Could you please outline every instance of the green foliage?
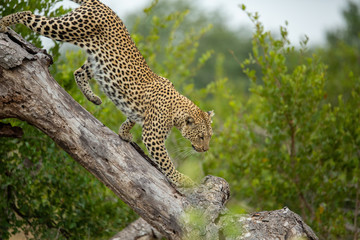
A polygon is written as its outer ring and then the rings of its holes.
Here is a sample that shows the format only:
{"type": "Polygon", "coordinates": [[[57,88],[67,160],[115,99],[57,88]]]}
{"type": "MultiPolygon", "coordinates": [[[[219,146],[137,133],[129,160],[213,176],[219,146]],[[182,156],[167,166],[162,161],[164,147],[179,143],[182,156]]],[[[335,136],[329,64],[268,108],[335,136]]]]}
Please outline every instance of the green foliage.
{"type": "Polygon", "coordinates": [[[25,133],[23,139],[10,139],[0,138],[0,182],[1,193],[0,204],[1,213],[0,224],[1,228],[0,235],[2,239],[8,239],[9,235],[20,231],[20,229],[26,233],[31,233],[35,239],[94,239],[112,236],[129,222],[134,219],[134,215],[129,208],[89,173],[54,144],[52,140],[33,128],[21,123],[25,133]]]}
{"type": "MultiPolygon", "coordinates": [[[[213,51],[209,50],[199,54],[198,51],[199,42],[203,35],[211,29],[211,24],[205,27],[193,26],[184,29],[184,24],[189,16],[190,10],[183,6],[173,11],[164,11],[164,6],[159,6],[155,4],[144,10],[147,15],[136,17],[136,20],[132,20],[134,23],[132,37],[153,71],[160,75],[170,79],[178,88],[182,89],[185,85],[190,83],[189,80],[194,77],[197,72],[211,56],[213,51]],[[148,24],[150,20],[151,24],[148,24]]],[[[170,3],[163,3],[168,7],[170,3]]]]}
{"type": "Polygon", "coordinates": [[[233,87],[236,87],[238,91],[245,92],[244,87],[247,81],[242,81],[244,76],[238,66],[238,64],[233,58],[233,54],[242,59],[248,56],[248,49],[251,48],[250,37],[250,31],[245,28],[241,28],[239,32],[230,29],[225,22],[225,18],[218,13],[213,13],[205,12],[196,6],[194,1],[184,0],[172,0],[170,1],[161,1],[147,10],[145,15],[133,14],[126,18],[125,22],[133,34],[138,46],[142,51],[152,69],[157,73],[170,77],[170,80],[174,82],[176,87],[183,87],[180,83],[181,79],[186,79],[187,83],[191,83],[197,88],[203,88],[216,79],[213,71],[216,67],[216,60],[223,57],[224,63],[222,67],[227,76],[237,82],[233,87]],[[180,62],[180,59],[186,63],[179,66],[167,64],[168,60],[180,62]],[[156,59],[147,53],[148,49],[156,54],[156,59]],[[150,39],[159,39],[152,47],[150,39]],[[158,27],[154,30],[154,24],[150,25],[149,22],[157,22],[158,27]],[[147,38],[137,38],[137,34],[146,35],[147,38]],[[180,73],[169,75],[168,73],[175,71],[180,73]],[[165,67],[156,67],[165,63],[165,67]],[[169,49],[169,43],[174,45],[169,49]],[[184,49],[187,53],[182,52],[184,49]],[[193,52],[188,50],[193,49],[193,52]]]}
{"type": "Polygon", "coordinates": [[[197,239],[201,239],[201,236],[205,236],[206,232],[205,225],[206,227],[206,218],[201,211],[194,209],[192,209],[187,211],[182,220],[183,220],[184,224],[186,224],[192,230],[189,234],[185,240],[197,239]]]}
{"type": "Polygon", "coordinates": [[[352,84],[351,96],[345,101],[340,95],[337,106],[333,106],[326,101],[327,95],[325,90],[326,78],[326,67],[317,55],[307,56],[306,49],[306,42],[301,43],[302,49],[298,50],[292,47],[287,37],[287,27],[280,27],[280,37],[276,38],[269,32],[265,32],[257,14],[248,14],[255,27],[252,44],[252,54],[241,65],[251,82],[251,96],[245,101],[235,95],[228,87],[226,79],[219,79],[208,87],[209,92],[215,96],[214,101],[222,99],[223,103],[220,116],[216,114],[215,133],[210,154],[204,161],[205,172],[224,177],[230,181],[233,196],[232,203],[261,210],[267,210],[280,208],[286,205],[296,212],[300,213],[305,220],[317,233],[323,239],[353,239],[354,233],[347,232],[346,225],[356,223],[358,228],[360,223],[355,221],[358,213],[357,206],[359,204],[359,186],[360,107],[360,76],[348,71],[352,84]],[[296,55],[297,63],[289,66],[287,57],[296,55]]]}
{"type": "Polygon", "coordinates": [[[320,54],[323,55],[324,62],[329,66],[327,75],[328,81],[326,88],[329,100],[334,103],[337,103],[337,97],[340,93],[346,100],[351,96],[351,92],[353,88],[353,83],[352,78],[348,76],[351,71],[354,76],[359,76],[360,74],[359,62],[360,56],[360,4],[355,2],[349,1],[348,5],[344,11],[343,9],[343,17],[346,24],[344,28],[332,30],[327,33],[328,46],[319,50],[320,54]]]}

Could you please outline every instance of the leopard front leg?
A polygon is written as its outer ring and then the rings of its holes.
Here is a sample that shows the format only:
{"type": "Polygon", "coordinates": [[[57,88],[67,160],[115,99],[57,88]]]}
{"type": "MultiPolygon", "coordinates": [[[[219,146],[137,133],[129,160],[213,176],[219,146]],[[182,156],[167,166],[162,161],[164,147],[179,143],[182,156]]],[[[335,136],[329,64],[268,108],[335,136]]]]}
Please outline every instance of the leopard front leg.
{"type": "Polygon", "coordinates": [[[120,138],[126,141],[131,142],[132,142],[133,137],[131,133],[130,132],[131,128],[135,125],[135,121],[129,120],[131,119],[126,119],[126,121],[120,126],[118,134],[119,134],[120,138]]]}
{"type": "Polygon", "coordinates": [[[89,61],[86,61],[84,65],[75,71],[74,74],[75,80],[78,86],[87,99],[97,105],[100,105],[102,102],[100,98],[96,95],[95,95],[90,86],[89,82],[93,76],[91,65],[89,61]]]}
{"type": "Polygon", "coordinates": [[[174,165],[171,160],[165,147],[165,141],[167,134],[170,129],[165,130],[160,128],[155,127],[152,125],[145,122],[143,128],[143,132],[142,136],[143,138],[143,142],[145,145],[153,160],[161,171],[167,178],[173,184],[178,187],[189,187],[194,186],[194,182],[187,176],[183,174],[176,170],[174,165]]]}

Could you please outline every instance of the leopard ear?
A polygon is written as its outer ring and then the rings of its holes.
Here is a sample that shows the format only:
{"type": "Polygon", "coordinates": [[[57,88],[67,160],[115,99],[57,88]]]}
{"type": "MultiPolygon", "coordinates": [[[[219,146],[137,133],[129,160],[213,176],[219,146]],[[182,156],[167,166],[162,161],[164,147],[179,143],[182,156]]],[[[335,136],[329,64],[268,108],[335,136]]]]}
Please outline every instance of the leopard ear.
{"type": "Polygon", "coordinates": [[[215,114],[213,110],[207,112],[209,115],[211,119],[215,114]]]}
{"type": "Polygon", "coordinates": [[[192,117],[188,116],[187,118],[186,116],[185,122],[186,120],[186,125],[190,126],[194,124],[195,121],[194,120],[192,117]]]}

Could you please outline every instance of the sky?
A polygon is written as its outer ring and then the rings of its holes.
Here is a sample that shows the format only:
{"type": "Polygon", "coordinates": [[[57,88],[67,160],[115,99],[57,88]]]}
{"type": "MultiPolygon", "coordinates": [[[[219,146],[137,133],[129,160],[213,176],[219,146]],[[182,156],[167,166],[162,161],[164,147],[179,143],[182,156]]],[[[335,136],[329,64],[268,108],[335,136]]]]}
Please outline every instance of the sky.
{"type": "MultiPolygon", "coordinates": [[[[289,37],[291,41],[295,45],[307,35],[310,39],[309,44],[314,45],[324,44],[326,36],[325,34],[327,30],[337,28],[343,26],[344,22],[342,18],[342,11],[347,5],[348,0],[194,0],[197,6],[205,11],[218,11],[226,17],[227,23],[230,27],[235,28],[242,26],[251,26],[250,21],[246,15],[238,6],[244,3],[249,12],[258,12],[266,30],[278,31],[280,25],[284,26],[286,20],[288,24],[289,37]]],[[[151,4],[152,0],[100,0],[114,10],[123,19],[129,14],[135,12],[151,4]]],[[[76,7],[78,5],[69,1],[65,0],[59,4],[66,6],[76,7]]],[[[159,4],[167,0],[159,0],[159,4]]]]}
{"type": "Polygon", "coordinates": [[[217,9],[227,15],[228,17],[229,24],[250,24],[250,21],[244,12],[239,10],[236,6],[244,3],[248,11],[253,12],[258,12],[261,20],[267,30],[278,31],[280,25],[284,26],[286,20],[288,23],[289,37],[292,43],[296,44],[307,35],[310,39],[310,44],[320,44],[324,42],[326,38],[325,34],[327,30],[340,27],[344,25],[342,17],[342,11],[347,5],[347,0],[241,0],[207,0],[206,3],[208,9],[217,9]]]}

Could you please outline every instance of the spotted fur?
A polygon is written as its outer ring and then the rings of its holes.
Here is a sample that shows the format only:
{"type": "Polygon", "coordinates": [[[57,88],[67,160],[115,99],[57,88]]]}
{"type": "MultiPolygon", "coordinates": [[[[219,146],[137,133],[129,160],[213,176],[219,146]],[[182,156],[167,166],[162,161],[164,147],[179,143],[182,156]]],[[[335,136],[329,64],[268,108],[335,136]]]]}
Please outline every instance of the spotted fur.
{"type": "Polygon", "coordinates": [[[7,32],[7,26],[21,22],[32,30],[52,39],[72,43],[86,50],[88,57],[84,65],[73,73],[77,84],[87,99],[95,104],[101,104],[101,99],[95,95],[90,86],[89,80],[95,78],[103,91],[128,118],[120,127],[119,132],[120,137],[127,141],[132,141],[131,128],[137,123],[143,126],[142,138],[145,145],[155,162],[170,181],[176,185],[191,185],[192,181],[186,176],[178,172],[171,161],[165,147],[165,141],[172,127],[177,127],[185,138],[190,140],[195,150],[201,152],[207,151],[212,133],[211,122],[212,112],[205,112],[201,110],[190,100],[176,91],[172,83],[168,80],[155,74],[149,67],[141,54],[136,47],[121,19],[109,8],[97,0],[74,0],[82,5],[68,14],[61,17],[49,18],[33,14],[29,11],[12,14],[0,19],[0,32],[7,32]]]}

